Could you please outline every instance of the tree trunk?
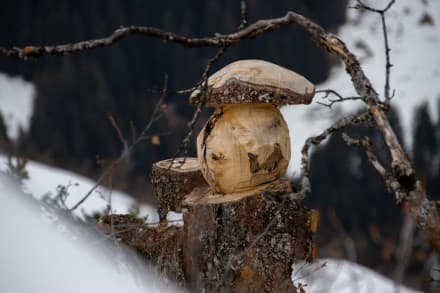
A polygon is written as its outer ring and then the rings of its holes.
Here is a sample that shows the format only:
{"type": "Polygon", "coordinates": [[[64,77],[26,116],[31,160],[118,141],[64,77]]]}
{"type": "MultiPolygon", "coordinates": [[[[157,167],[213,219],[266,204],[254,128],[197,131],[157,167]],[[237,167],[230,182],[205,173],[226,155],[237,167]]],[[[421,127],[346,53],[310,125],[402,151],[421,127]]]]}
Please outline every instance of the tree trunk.
{"type": "Polygon", "coordinates": [[[172,159],[169,159],[157,162],[152,166],[152,173],[151,180],[157,197],[159,202],[159,207],[158,211],[160,220],[162,223],[166,218],[168,211],[182,212],[182,203],[185,195],[189,194],[194,188],[194,187],[207,185],[202,175],[197,158],[187,158],[176,158],[172,163],[172,159]]]}
{"type": "MultiPolygon", "coordinates": [[[[295,292],[291,281],[292,265],[297,260],[312,260],[315,256],[316,250],[312,242],[312,235],[316,230],[316,219],[315,214],[303,206],[301,202],[292,201],[289,196],[292,191],[292,185],[286,181],[278,181],[260,187],[252,192],[226,195],[212,194],[206,186],[197,187],[186,197],[179,207],[184,207],[184,227],[167,227],[163,225],[153,228],[146,225],[126,233],[127,228],[121,223],[121,218],[117,219],[118,224],[106,231],[112,231],[126,243],[142,252],[149,260],[158,265],[159,270],[167,274],[169,278],[178,282],[193,290],[207,292],[295,292]]],[[[122,216],[104,216],[100,222],[109,225],[115,222],[112,218],[122,216]]],[[[126,218],[126,222],[131,225],[134,220],[126,218]]]]}
{"type": "Polygon", "coordinates": [[[209,292],[295,292],[291,281],[292,265],[295,260],[311,260],[314,256],[314,248],[311,240],[312,232],[310,211],[299,202],[295,202],[289,199],[288,194],[292,191],[290,183],[285,181],[277,181],[252,192],[232,195],[211,195],[200,189],[196,190],[186,198],[185,203],[188,209],[184,216],[184,236],[186,244],[186,248],[183,252],[185,267],[185,274],[189,277],[188,281],[192,288],[202,288],[209,292]]]}

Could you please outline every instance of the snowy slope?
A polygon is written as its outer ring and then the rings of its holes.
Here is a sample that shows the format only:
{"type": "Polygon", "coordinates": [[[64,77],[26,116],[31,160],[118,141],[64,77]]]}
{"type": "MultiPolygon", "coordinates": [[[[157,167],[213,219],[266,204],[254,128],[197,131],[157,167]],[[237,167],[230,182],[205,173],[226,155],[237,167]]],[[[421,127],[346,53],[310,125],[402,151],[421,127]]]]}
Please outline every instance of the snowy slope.
{"type": "Polygon", "coordinates": [[[10,178],[0,171],[0,229],[2,236],[0,243],[0,292],[22,293],[33,292],[38,293],[67,292],[133,292],[178,292],[170,285],[166,285],[162,279],[155,275],[139,256],[122,246],[111,245],[104,237],[89,227],[85,227],[81,222],[75,221],[61,211],[54,210],[21,191],[19,186],[10,178]]]}
{"type": "MultiPolygon", "coordinates": [[[[69,223],[48,221],[35,202],[26,199],[16,187],[7,183],[0,172],[0,229],[3,234],[0,243],[0,292],[69,292],[66,288],[73,288],[71,292],[123,292],[139,292],[138,281],[133,279],[133,272],[147,276],[143,268],[116,271],[107,269],[115,264],[106,262],[118,257],[116,252],[102,255],[102,246],[90,247],[88,240],[66,231],[75,230],[69,223]],[[84,284],[78,289],[77,284],[84,284]]],[[[413,109],[424,101],[429,103],[433,116],[437,117],[437,99],[440,95],[440,55],[436,52],[440,47],[440,0],[428,0],[426,6],[422,1],[410,0],[398,0],[387,15],[391,52],[392,69],[391,87],[397,91],[393,103],[400,111],[408,145],[410,136],[413,109]],[[434,19],[433,25],[418,25],[426,12],[434,19]]],[[[307,284],[306,292],[395,292],[395,283],[364,267],[343,261],[326,260],[327,266],[311,274],[304,274],[304,268],[291,276],[295,283],[307,284]]],[[[383,38],[380,29],[380,21],[377,15],[349,9],[347,13],[348,21],[337,33],[353,52],[359,56],[366,73],[379,93],[383,94],[384,74],[383,38]],[[368,47],[357,46],[360,41],[368,47]]],[[[300,157],[300,149],[307,137],[317,134],[342,114],[350,113],[361,106],[359,102],[346,102],[330,110],[319,105],[286,107],[282,110],[292,132],[292,161],[288,171],[297,173],[300,157]]],[[[28,129],[35,90],[33,85],[18,78],[12,78],[0,73],[0,110],[6,121],[9,137],[16,139],[20,128],[28,129]]],[[[69,189],[70,194],[66,204],[72,207],[95,183],[91,180],[67,171],[50,167],[31,161],[27,167],[31,178],[25,182],[25,190],[32,193],[36,198],[41,198],[49,191],[53,197],[59,184],[80,183],[69,189]]],[[[336,66],[327,81],[316,88],[321,89],[331,88],[345,95],[355,95],[353,87],[342,66],[336,66]]],[[[81,209],[87,214],[105,209],[110,191],[104,188],[99,188],[75,213],[81,217],[81,209]]],[[[112,211],[125,214],[134,202],[128,195],[117,191],[112,191],[112,211]]],[[[157,222],[157,214],[150,206],[141,206],[141,216],[148,216],[149,221],[157,222]]],[[[365,1],[379,8],[385,0],[365,1]]],[[[5,170],[5,158],[0,156],[0,170],[5,170]]],[[[129,261],[121,262],[117,265],[130,265],[129,261]]],[[[152,279],[146,278],[147,282],[155,283],[152,279]]],[[[401,288],[401,292],[411,292],[401,288]]],[[[130,260],[136,262],[135,257],[130,260]]]]}
{"type": "MultiPolygon", "coordinates": [[[[52,167],[37,162],[29,161],[26,168],[29,174],[29,179],[24,180],[24,191],[33,195],[36,199],[40,199],[46,196],[55,197],[57,193],[57,186],[62,185],[66,186],[70,184],[74,184],[68,188],[69,195],[66,201],[67,207],[71,207],[79,201],[92,187],[95,183],[93,180],[65,170],[52,167]]],[[[111,191],[103,187],[99,187],[91,195],[74,213],[82,219],[84,213],[89,215],[96,211],[101,212],[105,210],[108,203],[109,197],[111,194],[112,212],[127,214],[136,202],[132,197],[122,192],[115,190],[111,191]]],[[[158,222],[158,215],[154,208],[147,205],[143,204],[139,206],[140,210],[139,217],[147,217],[148,222],[158,222]]],[[[0,171],[7,171],[7,160],[5,156],[0,155],[0,171]]]]}
{"type": "MultiPolygon", "coordinates": [[[[417,105],[425,102],[429,103],[432,116],[437,118],[437,101],[440,97],[440,55],[438,51],[440,47],[440,1],[436,0],[421,1],[411,0],[398,0],[386,16],[391,50],[391,63],[395,66],[391,67],[391,89],[396,91],[392,104],[398,109],[402,121],[407,147],[412,145],[411,137],[413,112],[417,105]],[[429,15],[433,19],[433,24],[418,24],[425,15],[429,15]]],[[[336,33],[359,58],[366,74],[382,98],[385,81],[385,62],[383,38],[380,19],[378,15],[373,13],[362,13],[358,10],[348,9],[347,14],[347,23],[336,33]]],[[[324,127],[330,126],[332,122],[344,115],[351,113],[362,106],[361,102],[346,102],[336,105],[329,109],[316,103],[321,95],[317,94],[314,103],[309,106],[293,106],[285,107],[282,111],[291,130],[292,148],[292,160],[289,168],[290,172],[298,172],[300,160],[300,150],[306,138],[320,133],[324,127]]],[[[345,96],[351,96],[356,95],[352,83],[343,66],[334,67],[327,81],[318,85],[316,89],[333,89],[345,96]]],[[[374,7],[382,8],[389,1],[377,0],[362,1],[374,7]]],[[[351,0],[349,6],[354,6],[357,1],[351,0]]]]}
{"type": "Polygon", "coordinates": [[[303,285],[307,293],[349,293],[353,292],[358,293],[368,293],[372,292],[389,293],[399,292],[401,293],[420,292],[402,286],[395,283],[391,280],[369,269],[358,264],[343,260],[327,259],[321,259],[312,264],[299,264],[295,265],[292,275],[292,280],[296,286],[303,285]]]}
{"type": "MultiPolygon", "coordinates": [[[[167,287],[146,267],[138,256],[121,247],[117,248],[110,245],[90,227],[86,227],[63,212],[54,210],[42,202],[37,201],[31,195],[22,193],[21,188],[10,178],[0,171],[0,229],[2,236],[0,243],[0,292],[164,292],[175,291],[168,285],[167,287]]],[[[291,278],[296,285],[306,285],[306,292],[335,292],[339,293],[352,292],[360,293],[367,292],[395,292],[396,288],[405,293],[413,291],[395,284],[390,280],[360,265],[344,261],[325,259],[310,265],[296,264],[291,278]],[[323,268],[319,267],[324,261],[327,265],[323,268]]],[[[79,182],[83,190],[72,191],[72,197],[82,196],[87,188],[83,185],[92,184],[91,180],[63,170],[48,167],[31,161],[28,168],[31,178],[25,185],[25,189],[38,192],[37,198],[51,186],[56,186],[59,182],[79,182]]],[[[119,212],[127,212],[132,202],[127,194],[115,192],[113,209],[119,212]]],[[[104,209],[107,202],[97,196],[84,203],[84,210],[88,212],[104,209]]],[[[144,212],[151,212],[151,208],[143,207],[144,212]]]]}
{"type": "Polygon", "coordinates": [[[14,140],[18,138],[20,127],[25,131],[27,131],[30,125],[30,120],[33,110],[33,102],[35,93],[35,89],[32,83],[27,82],[20,77],[11,77],[0,72],[0,112],[8,129],[8,136],[14,140]]]}

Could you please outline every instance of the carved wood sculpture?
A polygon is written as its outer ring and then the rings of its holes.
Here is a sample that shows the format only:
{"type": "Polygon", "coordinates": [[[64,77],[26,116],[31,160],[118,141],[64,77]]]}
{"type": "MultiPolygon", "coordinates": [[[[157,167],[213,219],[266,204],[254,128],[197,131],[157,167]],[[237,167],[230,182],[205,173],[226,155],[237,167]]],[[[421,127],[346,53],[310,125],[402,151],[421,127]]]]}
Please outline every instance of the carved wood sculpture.
{"type": "MultiPolygon", "coordinates": [[[[205,292],[295,292],[291,281],[292,265],[296,260],[312,260],[317,252],[312,242],[312,235],[317,229],[317,214],[289,196],[295,190],[290,182],[283,179],[290,157],[290,140],[287,126],[278,109],[279,105],[287,104],[310,103],[314,92],[314,86],[304,78],[288,70],[264,61],[254,60],[242,60],[227,66],[208,79],[208,99],[205,104],[218,108],[198,136],[198,159],[187,158],[184,164],[178,165],[182,159],[162,161],[154,164],[152,179],[159,201],[162,224],[156,227],[148,226],[129,216],[114,215],[101,218],[101,227],[113,225],[107,232],[113,231],[125,242],[139,250],[173,280],[189,288],[205,292]],[[168,227],[164,221],[167,210],[183,212],[183,227],[168,227]],[[137,229],[126,229],[124,222],[128,225],[137,229]],[[208,183],[202,182],[202,173],[208,183]]],[[[201,99],[200,92],[195,91],[189,99],[193,102],[201,99]]]]}
{"type": "MultiPolygon", "coordinates": [[[[290,159],[290,142],[289,131],[278,107],[287,104],[310,104],[316,88],[308,80],[292,71],[262,60],[241,60],[228,65],[211,76],[208,80],[208,88],[209,94],[205,103],[209,106],[215,106],[216,110],[200,133],[197,139],[197,151],[203,174],[207,182],[213,191],[227,194],[240,192],[253,189],[257,186],[266,183],[271,182],[284,176],[290,159]]],[[[190,96],[190,102],[196,102],[203,98],[198,90],[190,96]]]]}

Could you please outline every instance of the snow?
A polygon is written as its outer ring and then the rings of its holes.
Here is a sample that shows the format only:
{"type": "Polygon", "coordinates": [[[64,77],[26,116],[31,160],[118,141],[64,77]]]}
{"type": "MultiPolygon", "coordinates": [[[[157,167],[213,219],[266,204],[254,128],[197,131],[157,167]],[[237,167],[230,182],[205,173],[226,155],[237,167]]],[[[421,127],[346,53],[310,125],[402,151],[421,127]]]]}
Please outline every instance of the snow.
{"type": "MultiPolygon", "coordinates": [[[[164,288],[142,261],[125,249],[109,245],[92,231],[59,212],[23,193],[17,185],[0,172],[0,229],[2,236],[0,243],[0,292],[163,292],[172,288],[164,288]]],[[[437,119],[437,101],[440,96],[440,55],[436,52],[440,46],[440,1],[429,1],[399,0],[387,14],[392,67],[391,72],[391,89],[396,91],[392,104],[396,107],[402,119],[407,149],[412,145],[411,137],[414,109],[424,102],[428,103],[432,116],[437,119]],[[419,22],[426,12],[435,20],[433,25],[420,25],[419,22]]],[[[397,287],[401,292],[413,292],[360,265],[341,260],[326,259],[317,261],[314,265],[296,265],[291,279],[296,283],[306,284],[306,292],[395,292],[397,287]]],[[[366,74],[379,93],[383,96],[385,65],[383,38],[379,15],[348,9],[347,14],[348,22],[336,33],[359,58],[366,74]]],[[[317,104],[319,94],[312,105],[283,107],[282,112],[291,130],[292,152],[289,174],[298,174],[300,162],[300,151],[306,138],[318,134],[338,118],[354,112],[363,105],[359,102],[344,102],[329,109],[317,104]]],[[[70,208],[89,191],[94,181],[74,173],[30,161],[27,167],[30,179],[24,181],[23,189],[37,199],[47,196],[54,197],[57,193],[57,186],[79,183],[69,187],[66,203],[70,208]]],[[[33,85],[19,77],[10,77],[0,72],[0,109],[8,129],[8,136],[17,140],[20,128],[26,132],[29,128],[35,89],[33,85]]],[[[99,187],[74,213],[80,218],[97,211],[105,210],[111,193],[113,213],[128,213],[135,202],[130,196],[122,192],[99,187]]],[[[327,81],[318,85],[317,89],[333,89],[345,96],[356,95],[350,80],[341,64],[333,68],[327,81]]],[[[149,222],[158,222],[157,212],[150,206],[140,205],[140,216],[147,217],[149,222]]],[[[170,213],[167,218],[181,225],[181,214],[170,213]]],[[[385,2],[381,0],[363,1],[375,7],[383,6],[385,2]]],[[[0,171],[6,170],[6,158],[0,155],[0,171]]],[[[356,3],[352,0],[350,6],[356,3]]]]}
{"type": "Polygon", "coordinates": [[[170,285],[166,285],[164,280],[155,275],[139,256],[121,245],[113,245],[93,229],[77,221],[62,211],[55,210],[21,191],[19,185],[0,171],[0,229],[2,236],[0,243],[0,292],[12,292],[16,293],[35,292],[108,292],[178,292],[170,285]]]}
{"type": "MultiPolygon", "coordinates": [[[[56,210],[38,199],[42,199],[48,190],[55,190],[58,184],[79,183],[79,186],[72,186],[69,190],[70,194],[67,203],[72,204],[85,194],[95,182],[77,174],[30,161],[27,168],[30,178],[20,186],[4,173],[6,158],[0,155],[0,229],[2,236],[0,243],[0,292],[123,292],[164,292],[175,290],[169,286],[165,287],[137,255],[133,254],[122,246],[118,247],[111,245],[91,227],[87,227],[79,221],[75,220],[62,210],[56,210]],[[24,194],[21,189],[27,190],[28,194],[24,194]],[[24,277],[27,282],[20,282],[24,277]]],[[[322,259],[311,265],[295,264],[292,279],[296,285],[307,284],[305,292],[358,292],[395,292],[396,287],[402,292],[416,292],[396,284],[371,270],[354,263],[340,260],[322,259]],[[326,267],[320,267],[325,261],[326,267]]],[[[82,206],[83,212],[76,211],[75,214],[81,219],[85,213],[105,210],[108,201],[95,192],[82,206]]],[[[112,211],[120,213],[127,213],[134,202],[128,195],[118,191],[112,191],[112,211]]],[[[167,218],[175,225],[182,225],[182,214],[169,211],[167,218]]],[[[154,221],[158,221],[156,213],[150,206],[142,206],[141,213],[150,215],[154,214],[154,221]]],[[[105,195],[110,191],[100,187],[101,193],[105,195]]],[[[52,196],[57,192],[53,191],[52,196]]]]}
{"type": "MultiPolygon", "coordinates": [[[[426,1],[402,0],[398,0],[386,14],[389,40],[391,50],[391,89],[395,91],[395,96],[392,103],[397,109],[401,117],[407,150],[411,148],[413,114],[416,107],[424,102],[428,103],[432,116],[437,119],[437,101],[440,97],[440,88],[438,84],[440,77],[440,56],[437,52],[440,45],[440,1],[426,1]],[[420,25],[419,22],[426,13],[431,16],[434,21],[433,25],[420,25]]],[[[357,55],[367,76],[382,97],[385,78],[385,62],[383,38],[380,19],[378,15],[373,13],[362,13],[358,10],[347,9],[347,23],[342,26],[336,34],[346,43],[349,49],[357,55]],[[359,41],[365,46],[359,46],[359,41]]],[[[291,131],[292,155],[288,171],[288,175],[298,175],[300,163],[300,151],[306,139],[311,136],[319,134],[323,129],[331,125],[333,121],[362,107],[362,102],[350,101],[335,105],[330,109],[317,104],[323,94],[317,94],[314,103],[308,106],[301,105],[283,107],[282,112],[291,131]]],[[[9,136],[14,139],[18,138],[19,128],[28,129],[32,110],[33,98],[35,94],[34,86],[18,77],[12,78],[0,72],[0,111],[5,117],[9,136]]],[[[333,89],[345,96],[351,96],[356,95],[348,75],[341,64],[334,67],[327,81],[317,85],[317,89],[333,89]]],[[[364,2],[374,7],[381,7],[386,4],[383,0],[370,0],[364,2]]],[[[354,6],[356,2],[351,0],[349,6],[354,6]]]]}
{"type": "MultiPolygon", "coordinates": [[[[95,183],[92,179],[61,169],[52,167],[33,161],[28,161],[26,169],[29,174],[29,179],[24,180],[23,191],[30,193],[37,199],[41,199],[46,196],[53,198],[57,195],[57,186],[62,185],[66,186],[71,185],[68,189],[69,195],[65,201],[68,208],[73,207],[81,198],[85,196],[95,183]]],[[[109,202],[110,194],[111,198],[112,213],[116,213],[127,214],[137,203],[132,197],[120,191],[108,189],[100,186],[90,196],[74,213],[77,217],[84,218],[84,213],[90,215],[94,212],[103,212],[106,208],[109,202]]],[[[156,210],[149,205],[141,204],[139,207],[139,217],[147,218],[148,222],[156,223],[159,219],[156,210]]],[[[0,171],[7,171],[7,157],[0,155],[0,171]]]]}
{"type": "Polygon", "coordinates": [[[293,266],[292,281],[296,286],[303,285],[306,292],[311,293],[325,292],[326,293],[349,293],[353,292],[360,293],[378,292],[385,293],[392,293],[397,292],[404,293],[419,292],[397,284],[391,280],[367,268],[355,263],[343,260],[329,259],[320,259],[311,264],[299,263],[293,266]]]}
{"type": "Polygon", "coordinates": [[[183,226],[183,213],[177,213],[173,211],[169,211],[167,214],[166,219],[168,222],[168,226],[183,226]]]}
{"type": "Polygon", "coordinates": [[[21,128],[25,131],[29,130],[31,116],[33,111],[33,102],[35,93],[35,89],[32,83],[26,81],[20,77],[11,77],[3,73],[0,73],[0,112],[7,127],[7,131],[8,137],[14,140],[18,138],[21,128]]]}
{"type": "MultiPolygon", "coordinates": [[[[412,126],[414,109],[423,103],[428,103],[432,116],[437,119],[437,103],[440,96],[440,55],[438,51],[440,44],[440,1],[428,1],[425,5],[422,1],[406,0],[399,0],[386,14],[389,42],[391,49],[391,90],[395,90],[395,95],[391,104],[397,109],[401,120],[407,149],[411,149],[412,141],[412,126]],[[419,22],[426,13],[431,16],[434,21],[433,25],[420,25],[419,22]]],[[[336,34],[359,59],[366,74],[379,94],[383,97],[385,78],[385,67],[384,44],[379,15],[372,13],[362,13],[358,10],[348,8],[347,15],[347,21],[336,34]]],[[[316,94],[314,103],[309,106],[290,106],[282,108],[282,112],[291,131],[292,156],[288,171],[290,175],[298,174],[300,163],[300,151],[306,139],[311,136],[319,134],[323,129],[329,127],[332,122],[361,108],[363,104],[358,101],[349,101],[335,105],[330,109],[316,103],[323,94],[316,94]]],[[[334,89],[344,96],[357,96],[350,79],[341,63],[333,68],[327,81],[321,84],[317,85],[317,89],[334,89]]],[[[362,1],[373,7],[381,7],[389,2],[381,0],[362,1]]],[[[354,6],[356,1],[351,0],[348,6],[354,6]]]]}

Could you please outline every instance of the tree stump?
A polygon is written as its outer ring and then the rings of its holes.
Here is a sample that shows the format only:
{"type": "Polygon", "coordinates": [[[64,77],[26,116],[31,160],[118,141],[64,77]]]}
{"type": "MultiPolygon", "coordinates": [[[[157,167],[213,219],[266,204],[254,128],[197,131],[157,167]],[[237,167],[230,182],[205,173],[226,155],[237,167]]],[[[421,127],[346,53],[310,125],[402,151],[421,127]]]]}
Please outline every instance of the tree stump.
{"type": "Polygon", "coordinates": [[[196,189],[186,198],[184,203],[188,210],[184,215],[184,240],[186,244],[184,251],[185,274],[189,277],[188,281],[193,288],[202,288],[208,292],[295,292],[291,281],[292,265],[295,260],[310,260],[314,257],[310,211],[299,202],[292,201],[287,195],[293,190],[289,182],[280,180],[261,187],[257,190],[245,193],[223,195],[219,194],[211,194],[205,189],[196,189]]]}
{"type": "Polygon", "coordinates": [[[188,157],[184,159],[184,158],[169,159],[157,162],[152,167],[152,172],[151,181],[154,187],[155,193],[159,203],[159,207],[158,211],[160,220],[162,222],[166,220],[167,213],[170,211],[178,212],[182,212],[182,203],[185,195],[189,194],[195,187],[207,185],[202,175],[197,158],[192,158],[188,157]]]}
{"type": "MultiPolygon", "coordinates": [[[[293,191],[290,182],[280,180],[260,187],[251,192],[235,194],[212,194],[206,185],[196,188],[179,204],[184,213],[184,227],[168,227],[163,225],[156,227],[145,225],[125,234],[121,218],[117,219],[118,225],[114,225],[113,230],[124,242],[140,251],[172,280],[176,281],[195,291],[210,292],[295,292],[291,279],[292,265],[297,260],[313,260],[315,251],[311,236],[316,229],[316,216],[300,202],[291,200],[288,194],[293,191]]],[[[104,216],[100,222],[109,225],[114,222],[111,218],[119,216],[104,216]]],[[[128,224],[134,220],[126,220],[128,224]]],[[[169,180],[170,185],[174,181],[169,180]]]]}

